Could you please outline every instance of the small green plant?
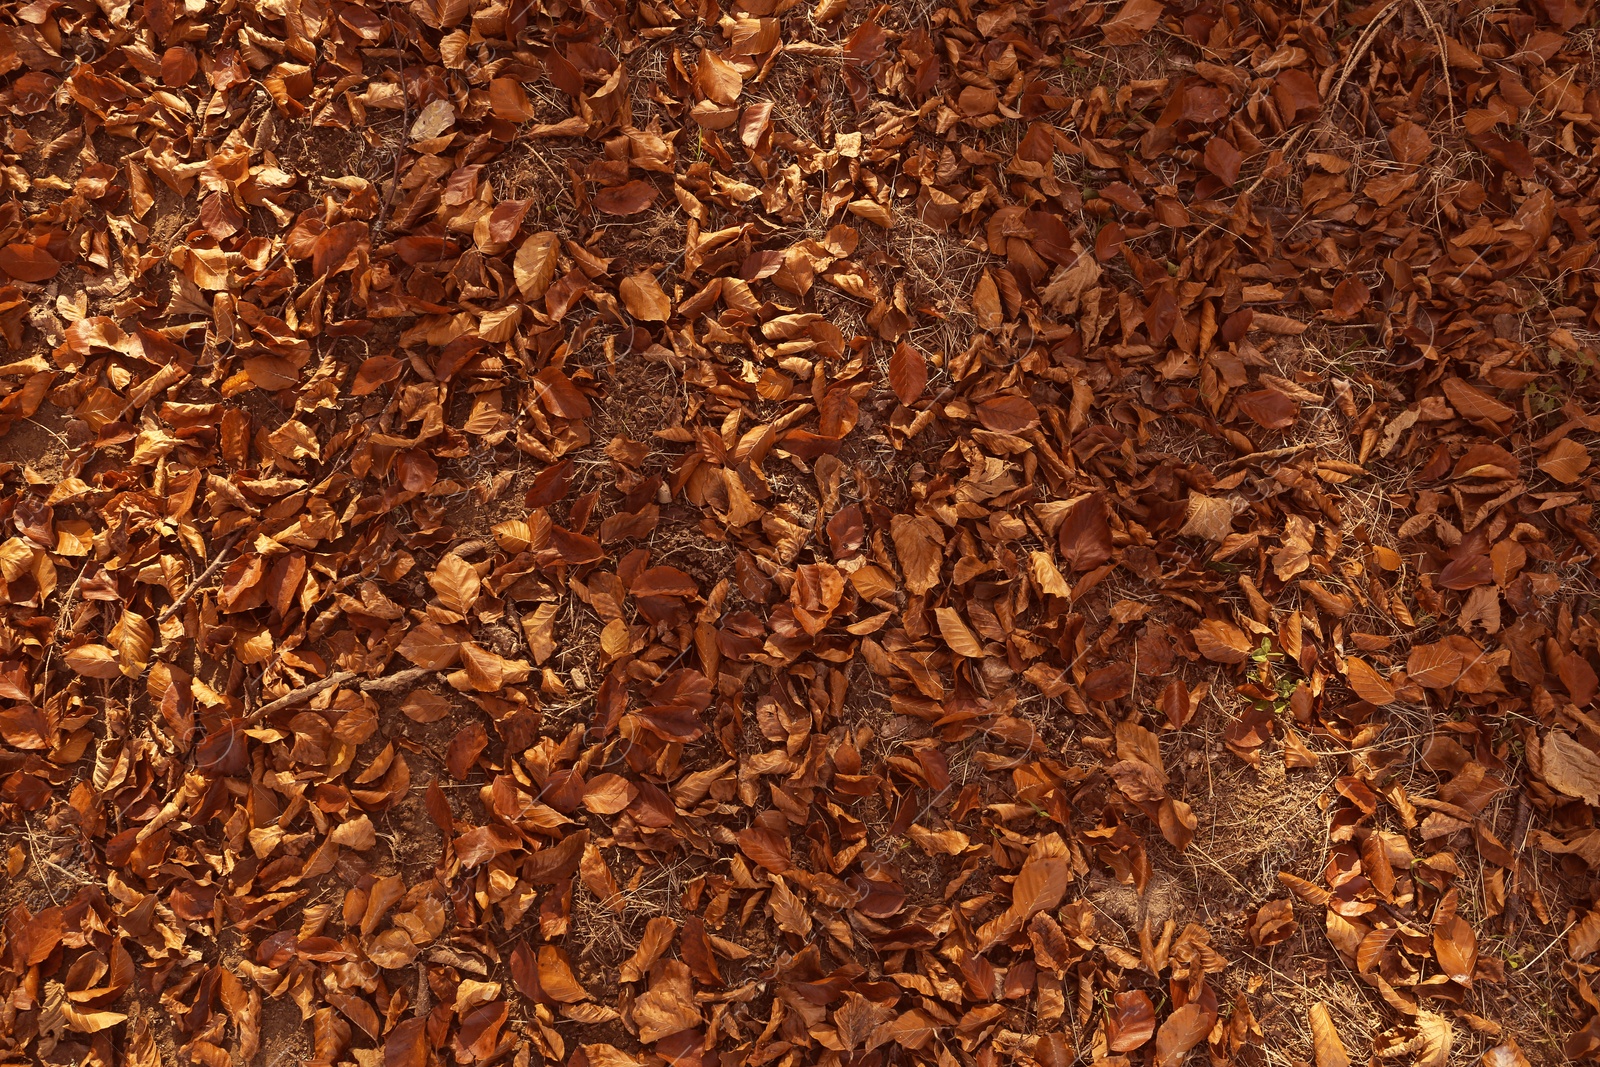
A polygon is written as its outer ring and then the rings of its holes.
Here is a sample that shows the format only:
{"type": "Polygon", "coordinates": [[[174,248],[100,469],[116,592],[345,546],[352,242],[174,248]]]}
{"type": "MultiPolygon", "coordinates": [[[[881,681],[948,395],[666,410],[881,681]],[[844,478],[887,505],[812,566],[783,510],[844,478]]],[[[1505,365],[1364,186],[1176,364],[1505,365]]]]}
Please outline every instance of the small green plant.
{"type": "Polygon", "coordinates": [[[1283,653],[1273,650],[1269,637],[1263,637],[1259,646],[1251,654],[1251,659],[1258,664],[1265,665],[1274,659],[1283,659],[1283,653]]]}
{"type": "MultiPolygon", "coordinates": [[[[1537,416],[1544,416],[1557,412],[1565,402],[1565,388],[1558,382],[1543,384],[1531,381],[1524,389],[1524,395],[1532,412],[1537,416]]],[[[1551,358],[1553,365],[1559,365],[1559,356],[1552,352],[1551,358]]]]}

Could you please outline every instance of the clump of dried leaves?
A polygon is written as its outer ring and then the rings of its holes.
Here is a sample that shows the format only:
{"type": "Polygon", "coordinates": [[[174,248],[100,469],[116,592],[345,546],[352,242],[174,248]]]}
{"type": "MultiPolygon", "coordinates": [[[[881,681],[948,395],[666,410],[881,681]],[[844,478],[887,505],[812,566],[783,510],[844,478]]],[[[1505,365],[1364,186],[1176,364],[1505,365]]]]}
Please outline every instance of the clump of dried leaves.
{"type": "Polygon", "coordinates": [[[953,2],[344,0],[35,0],[0,16],[0,434],[0,846],[8,879],[0,938],[0,1054],[6,1062],[646,1065],[1098,1064],[1456,1062],[1598,1057],[1599,547],[1594,529],[1597,371],[1594,12],[1572,0],[1302,6],[1204,0],[953,2]],[[1218,775],[1309,784],[1323,829],[1267,891],[1159,913],[1145,898],[1206,848],[1218,775]],[[1263,984],[1272,971],[1323,977],[1306,997],[1263,984]],[[1096,886],[1131,887],[1126,924],[1101,907],[1096,886]]]}

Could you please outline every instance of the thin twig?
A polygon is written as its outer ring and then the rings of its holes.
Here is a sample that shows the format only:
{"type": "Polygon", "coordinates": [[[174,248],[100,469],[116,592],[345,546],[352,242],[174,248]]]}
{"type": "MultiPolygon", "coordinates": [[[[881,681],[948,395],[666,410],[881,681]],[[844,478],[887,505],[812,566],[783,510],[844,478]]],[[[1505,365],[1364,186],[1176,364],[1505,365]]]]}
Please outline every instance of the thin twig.
{"type": "Polygon", "coordinates": [[[1563,939],[1572,928],[1576,925],[1578,920],[1574,920],[1553,937],[1546,947],[1525,964],[1522,969],[1526,970],[1531,968],[1558,943],[1563,939]]]}
{"type": "Polygon", "coordinates": [[[1456,126],[1456,114],[1450,80],[1450,70],[1447,40],[1442,30],[1432,17],[1423,0],[1413,0],[1414,5],[1435,38],[1442,70],[1442,78],[1446,95],[1450,129],[1454,130],[1456,126]]]}
{"type": "MultiPolygon", "coordinates": [[[[262,706],[248,717],[252,721],[264,718],[279,711],[305,701],[326,690],[355,681],[362,677],[357,671],[339,671],[322,679],[296,689],[285,695],[262,706]]],[[[388,676],[362,681],[357,687],[362,691],[386,691],[416,682],[429,675],[432,671],[421,668],[411,668],[388,676]]]]}
{"type": "Polygon", "coordinates": [[[158,615],[157,620],[158,626],[166,621],[179,611],[217,569],[225,562],[228,552],[245,532],[242,528],[229,537],[216,556],[175,601],[158,615]]]}

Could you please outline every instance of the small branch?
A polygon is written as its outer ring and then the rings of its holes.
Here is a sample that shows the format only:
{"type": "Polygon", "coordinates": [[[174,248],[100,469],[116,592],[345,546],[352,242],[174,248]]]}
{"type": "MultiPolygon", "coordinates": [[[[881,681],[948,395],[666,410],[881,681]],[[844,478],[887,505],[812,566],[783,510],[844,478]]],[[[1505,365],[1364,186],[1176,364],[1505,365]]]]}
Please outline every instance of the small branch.
{"type": "MultiPolygon", "coordinates": [[[[259,720],[284,709],[308,700],[325,690],[356,681],[363,677],[356,671],[338,671],[322,679],[296,689],[281,697],[264,705],[247,717],[252,721],[259,720]]],[[[388,676],[361,681],[357,687],[361,691],[387,692],[417,682],[432,673],[429,669],[411,668],[388,676]]]]}
{"type": "Polygon", "coordinates": [[[245,532],[242,528],[229,537],[216,556],[176,600],[159,614],[156,621],[158,626],[165,622],[180,610],[203,585],[207,580],[225,561],[229,551],[245,532]]]}
{"type": "Polygon", "coordinates": [[[1451,75],[1447,40],[1442,30],[1432,17],[1423,0],[1413,0],[1413,4],[1434,36],[1439,53],[1439,58],[1442,70],[1442,79],[1445,91],[1449,116],[1449,128],[1454,130],[1456,126],[1456,114],[1450,81],[1451,75]]]}

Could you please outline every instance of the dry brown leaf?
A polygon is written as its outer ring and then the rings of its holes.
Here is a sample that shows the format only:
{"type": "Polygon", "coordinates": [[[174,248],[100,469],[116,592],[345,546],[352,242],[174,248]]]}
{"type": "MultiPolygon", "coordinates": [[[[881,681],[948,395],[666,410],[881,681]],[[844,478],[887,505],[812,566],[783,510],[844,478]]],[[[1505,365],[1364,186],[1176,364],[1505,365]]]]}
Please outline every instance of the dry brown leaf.
{"type": "Polygon", "coordinates": [[[1198,1003],[1190,1002],[1175,1010],[1161,1025],[1156,1035],[1154,1063],[1159,1067],[1175,1067],[1183,1061],[1189,1051],[1204,1042],[1216,1021],[1216,1013],[1203,1009],[1198,1003]]]}
{"type": "Polygon", "coordinates": [[[1591,806],[1600,806],[1600,756],[1562,730],[1552,730],[1544,737],[1541,747],[1543,778],[1550,787],[1567,796],[1582,799],[1591,806]]]}
{"type": "Polygon", "coordinates": [[[668,959],[661,962],[653,971],[649,988],[638,996],[632,1005],[631,1014],[640,1041],[650,1044],[701,1024],[702,1016],[694,1000],[690,970],[680,961],[668,959]]]}
{"type": "Polygon", "coordinates": [[[1319,1002],[1310,1007],[1309,1017],[1316,1067],[1350,1067],[1351,1062],[1343,1042],[1334,1024],[1326,1004],[1319,1002]]]}
{"type": "Polygon", "coordinates": [[[1358,657],[1351,656],[1346,659],[1346,677],[1352,689],[1358,697],[1373,704],[1381,706],[1394,702],[1396,698],[1395,689],[1369,664],[1358,657]]]}
{"type": "Polygon", "coordinates": [[[1131,45],[1138,41],[1155,26],[1164,9],[1159,0],[1126,0],[1112,17],[1101,24],[1101,29],[1108,44],[1119,46],[1131,45]]]}
{"type": "Polygon", "coordinates": [[[984,655],[983,644],[966,624],[957,611],[947,607],[939,607],[935,612],[941,635],[951,651],[957,655],[964,657],[981,659],[984,655]]]}
{"type": "Polygon", "coordinates": [[[516,284],[524,299],[535,300],[544,296],[552,283],[556,271],[559,240],[556,234],[546,231],[534,234],[525,240],[516,254],[514,266],[516,284]]]}
{"type": "Polygon", "coordinates": [[[671,302],[652,273],[642,272],[623,279],[619,286],[619,293],[629,314],[639,321],[665,323],[671,316],[671,302]]]}
{"type": "Polygon", "coordinates": [[[1447,1017],[1425,1010],[1417,1014],[1418,1046],[1415,1051],[1414,1067],[1446,1067],[1453,1044],[1453,1028],[1447,1017]]]}
{"type": "Polygon", "coordinates": [[[889,380],[896,395],[903,404],[911,405],[923,394],[927,380],[927,362],[925,357],[909,344],[902,342],[895,349],[889,360],[889,380]]]}
{"type": "Polygon", "coordinates": [[[1538,468],[1563,485],[1575,484],[1590,466],[1591,458],[1587,449],[1579,442],[1569,437],[1564,437],[1555,443],[1538,462],[1538,468]]]}

